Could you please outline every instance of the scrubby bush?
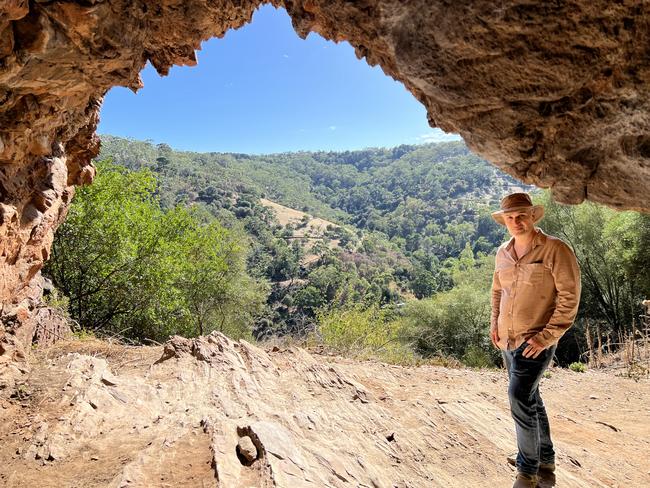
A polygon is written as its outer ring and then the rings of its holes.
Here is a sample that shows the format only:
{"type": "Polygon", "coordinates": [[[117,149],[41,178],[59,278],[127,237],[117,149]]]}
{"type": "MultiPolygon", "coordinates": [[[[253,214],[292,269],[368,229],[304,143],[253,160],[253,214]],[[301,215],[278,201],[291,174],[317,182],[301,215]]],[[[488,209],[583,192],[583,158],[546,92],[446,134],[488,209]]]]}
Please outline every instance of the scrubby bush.
{"type": "Polygon", "coordinates": [[[461,285],[448,291],[439,293],[428,299],[410,302],[405,306],[402,319],[404,339],[412,345],[416,352],[425,357],[437,355],[447,355],[466,360],[474,366],[482,366],[488,364],[495,364],[498,354],[491,344],[488,336],[490,311],[489,296],[487,292],[479,291],[467,285],[461,285]]]}
{"type": "Polygon", "coordinates": [[[572,371],[580,373],[584,373],[586,370],[586,366],[584,363],[580,362],[574,362],[569,365],[569,369],[572,371]]]}
{"type": "Polygon", "coordinates": [[[164,340],[171,334],[193,336],[217,329],[236,337],[249,337],[254,319],[264,306],[265,294],[263,285],[246,274],[246,240],[241,232],[225,228],[208,216],[186,207],[162,208],[156,196],[156,180],[148,170],[133,171],[105,162],[98,164],[98,175],[93,185],[78,189],[67,219],[57,232],[45,273],[50,276],[55,286],[69,298],[68,312],[82,329],[116,333],[130,338],[164,340]]]}
{"type": "Polygon", "coordinates": [[[389,362],[400,363],[411,363],[416,359],[411,350],[400,341],[401,330],[399,322],[392,320],[387,312],[375,306],[365,309],[358,307],[338,308],[321,311],[318,315],[318,332],[324,344],[341,353],[350,354],[360,357],[375,357],[389,362]]]}
{"type": "Polygon", "coordinates": [[[495,354],[489,349],[475,345],[470,345],[466,350],[461,360],[464,365],[476,368],[487,368],[495,366],[495,354]]]}

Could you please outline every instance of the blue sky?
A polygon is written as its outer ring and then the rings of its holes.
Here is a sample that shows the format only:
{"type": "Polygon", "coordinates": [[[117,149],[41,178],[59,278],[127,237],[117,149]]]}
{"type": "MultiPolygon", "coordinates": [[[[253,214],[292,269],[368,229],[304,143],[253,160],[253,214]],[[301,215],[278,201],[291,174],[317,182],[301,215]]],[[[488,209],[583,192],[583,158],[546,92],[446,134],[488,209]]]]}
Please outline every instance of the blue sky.
{"type": "Polygon", "coordinates": [[[113,88],[105,97],[98,133],[166,143],[177,149],[197,151],[239,152],[255,154],[304,150],[347,150],[459,139],[427,125],[425,110],[403,86],[385,75],[381,70],[357,59],[349,43],[336,44],[312,33],[303,41],[294,33],[287,12],[266,5],[256,12],[251,23],[236,31],[229,31],[224,38],[207,41],[197,53],[198,67],[173,67],[168,77],[160,77],[149,64],[141,74],[145,86],[136,94],[122,87],[113,88]]]}

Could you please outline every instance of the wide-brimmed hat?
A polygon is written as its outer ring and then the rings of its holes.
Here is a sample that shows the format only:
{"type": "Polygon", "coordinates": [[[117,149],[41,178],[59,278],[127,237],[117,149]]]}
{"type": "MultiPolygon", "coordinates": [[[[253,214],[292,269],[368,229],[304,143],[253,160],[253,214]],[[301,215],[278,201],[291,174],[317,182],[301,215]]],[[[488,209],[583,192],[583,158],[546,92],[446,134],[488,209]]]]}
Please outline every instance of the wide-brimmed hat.
{"type": "Polygon", "coordinates": [[[538,222],[544,216],[544,208],[540,205],[533,205],[531,198],[527,193],[514,193],[504,197],[500,203],[500,210],[492,213],[493,219],[501,225],[505,225],[504,218],[504,213],[526,210],[531,210],[532,219],[534,223],[538,222]]]}

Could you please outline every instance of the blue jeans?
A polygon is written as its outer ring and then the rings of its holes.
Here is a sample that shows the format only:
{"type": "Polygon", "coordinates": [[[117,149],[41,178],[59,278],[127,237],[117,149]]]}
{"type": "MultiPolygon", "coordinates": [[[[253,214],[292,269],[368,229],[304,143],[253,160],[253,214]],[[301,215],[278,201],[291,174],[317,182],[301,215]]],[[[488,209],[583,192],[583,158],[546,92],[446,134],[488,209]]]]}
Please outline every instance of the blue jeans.
{"type": "Polygon", "coordinates": [[[512,416],[515,422],[518,449],[517,462],[518,471],[533,475],[537,474],[540,463],[547,464],[554,463],[555,455],[550,435],[550,429],[547,414],[538,387],[541,377],[553,358],[557,344],[541,352],[537,359],[523,357],[523,352],[527,345],[525,341],[521,346],[514,350],[502,351],[509,378],[509,387],[508,391],[512,416]]]}

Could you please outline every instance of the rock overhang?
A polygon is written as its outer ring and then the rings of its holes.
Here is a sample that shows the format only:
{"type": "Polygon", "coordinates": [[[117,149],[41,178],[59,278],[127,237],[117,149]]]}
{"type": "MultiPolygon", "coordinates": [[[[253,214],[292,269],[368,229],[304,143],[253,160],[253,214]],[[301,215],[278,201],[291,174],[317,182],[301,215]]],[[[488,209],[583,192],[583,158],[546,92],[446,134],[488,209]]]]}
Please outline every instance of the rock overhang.
{"type": "MultiPolygon", "coordinates": [[[[314,31],[331,40],[351,42],[358,56],[400,82],[426,107],[431,125],[460,134],[472,149],[505,171],[527,183],[552,188],[557,200],[572,204],[588,199],[621,209],[650,210],[650,138],[649,102],[650,60],[647,50],[650,39],[650,6],[636,2],[577,1],[554,4],[520,1],[494,2],[398,1],[272,1],[273,6],[286,8],[300,37],[314,31]]],[[[155,2],[115,0],[29,2],[12,0],[1,9],[0,27],[2,31],[0,89],[2,102],[0,158],[7,165],[26,165],[30,159],[52,155],[54,145],[63,145],[69,167],[83,168],[98,151],[94,132],[103,95],[113,86],[125,86],[137,91],[142,85],[139,74],[148,60],[161,75],[167,75],[172,65],[194,65],[201,42],[248,23],[261,1],[160,0],[155,2]]],[[[69,184],[83,183],[75,170],[69,184]]]]}

